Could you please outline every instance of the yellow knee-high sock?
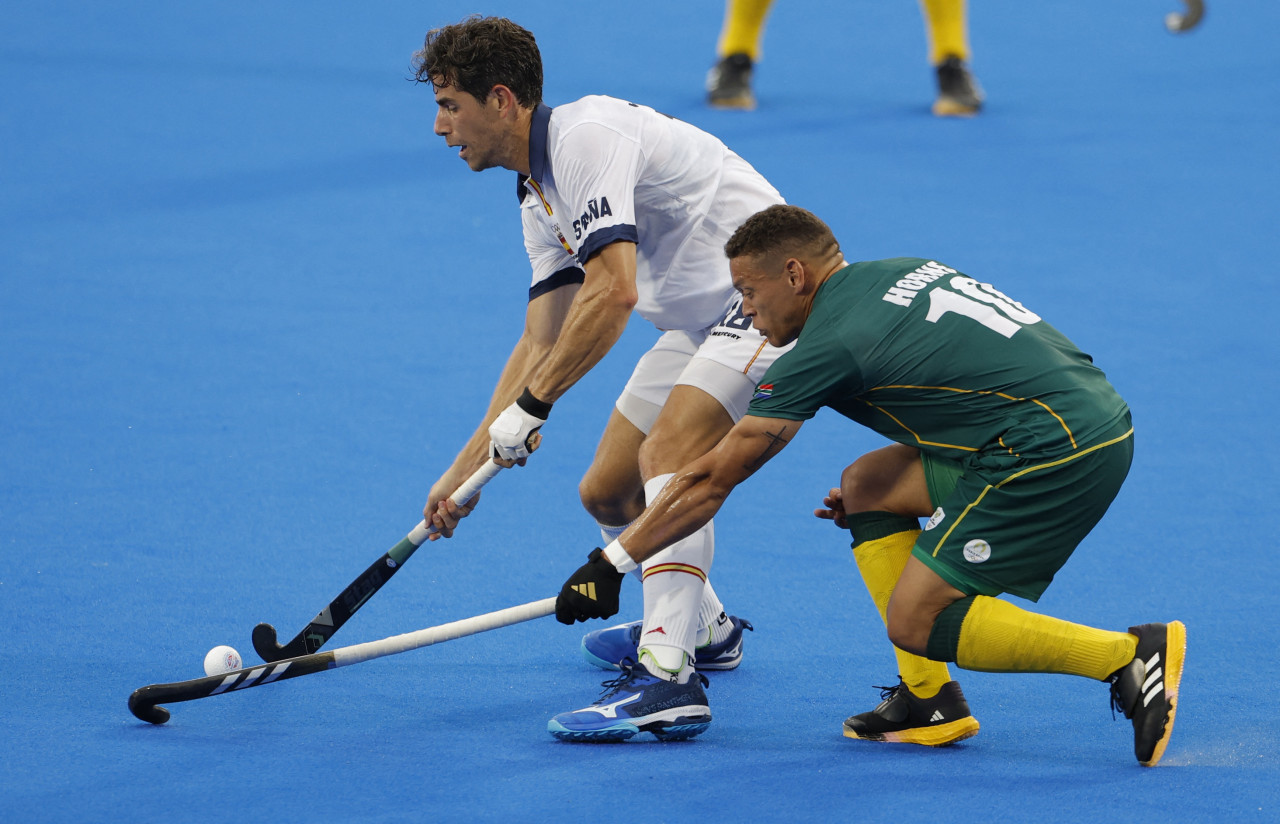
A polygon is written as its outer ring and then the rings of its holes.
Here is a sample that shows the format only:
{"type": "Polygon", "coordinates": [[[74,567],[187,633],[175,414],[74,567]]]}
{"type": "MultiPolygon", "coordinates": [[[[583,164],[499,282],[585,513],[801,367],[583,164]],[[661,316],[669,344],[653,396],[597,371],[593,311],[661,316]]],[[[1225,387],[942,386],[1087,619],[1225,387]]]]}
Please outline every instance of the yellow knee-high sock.
{"type": "MultiPolygon", "coordinates": [[[[886,616],[889,599],[910,555],[911,550],[920,529],[897,532],[885,537],[855,543],[853,549],[855,560],[870,594],[883,621],[887,621],[886,616]]],[[[899,649],[895,645],[894,649],[901,679],[915,696],[931,699],[951,678],[946,664],[917,656],[899,649]]]]}
{"type": "Polygon", "coordinates": [[[933,65],[938,65],[948,56],[955,56],[965,61],[969,60],[970,52],[968,40],[966,0],[920,0],[930,45],[930,60],[933,65]]]}
{"type": "Polygon", "coordinates": [[[1135,653],[1137,638],[1129,633],[1101,630],[1026,611],[1010,603],[991,597],[977,596],[964,619],[960,630],[955,661],[961,668],[992,672],[1045,672],[1069,674],[1103,680],[1131,661],[1135,653]]]}
{"type": "Polygon", "coordinates": [[[754,61],[758,60],[761,48],[765,20],[773,0],[729,0],[726,4],[726,13],[717,49],[718,57],[724,57],[734,54],[745,53],[754,61]]]}

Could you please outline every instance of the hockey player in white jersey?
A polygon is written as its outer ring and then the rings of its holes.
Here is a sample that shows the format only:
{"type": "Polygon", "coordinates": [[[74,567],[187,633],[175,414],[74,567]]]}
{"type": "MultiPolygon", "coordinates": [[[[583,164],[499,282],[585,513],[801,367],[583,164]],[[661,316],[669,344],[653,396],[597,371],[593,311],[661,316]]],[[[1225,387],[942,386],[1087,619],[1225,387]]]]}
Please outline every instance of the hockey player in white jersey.
{"type": "MultiPolygon", "coordinates": [[[[599,524],[606,547],[633,521],[679,467],[712,448],[744,413],[756,383],[782,350],[768,345],[742,314],[723,251],[724,242],[748,216],[784,199],[760,174],[714,136],[644,106],[598,95],[551,108],[542,102],[542,61],[533,35],[508,19],[474,18],[429,32],[414,64],[416,80],[432,85],[437,105],[434,130],[475,171],[501,166],[519,174],[524,241],[533,270],[523,334],[506,363],[482,423],[431,490],[423,514],[448,536],[463,513],[447,496],[493,455],[522,465],[539,442],[554,403],[600,361],[621,336],[633,309],[660,330],[654,346],[641,357],[616,404],[591,464],[579,486],[582,503],[599,524]]],[[[714,552],[711,524],[643,565],[644,620],[591,633],[582,640],[585,657],[600,666],[624,671],[598,703],[551,719],[548,730],[561,740],[584,741],[626,738],[642,730],[667,739],[689,738],[704,731],[712,720],[699,670],[735,668],[741,659],[744,621],[727,614],[707,579],[714,552]]]]}

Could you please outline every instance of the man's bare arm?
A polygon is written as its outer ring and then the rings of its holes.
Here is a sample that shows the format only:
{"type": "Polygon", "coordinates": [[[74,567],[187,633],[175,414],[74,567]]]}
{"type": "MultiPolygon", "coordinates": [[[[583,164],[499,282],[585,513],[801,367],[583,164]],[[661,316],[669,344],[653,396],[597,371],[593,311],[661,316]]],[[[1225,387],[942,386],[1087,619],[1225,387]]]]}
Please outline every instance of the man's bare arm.
{"type": "Polygon", "coordinates": [[[531,394],[540,401],[551,403],[557,400],[600,361],[622,335],[638,297],[636,286],[636,245],[625,241],[617,241],[604,247],[583,266],[586,275],[584,283],[577,293],[553,348],[537,369],[528,385],[531,394]]]}
{"type": "Polygon", "coordinates": [[[800,421],[752,416],[748,415],[737,423],[725,436],[716,447],[675,474],[641,516],[618,540],[636,563],[644,561],[664,548],[692,534],[712,519],[732,490],[749,477],[789,443],[802,426],[800,421]]]}

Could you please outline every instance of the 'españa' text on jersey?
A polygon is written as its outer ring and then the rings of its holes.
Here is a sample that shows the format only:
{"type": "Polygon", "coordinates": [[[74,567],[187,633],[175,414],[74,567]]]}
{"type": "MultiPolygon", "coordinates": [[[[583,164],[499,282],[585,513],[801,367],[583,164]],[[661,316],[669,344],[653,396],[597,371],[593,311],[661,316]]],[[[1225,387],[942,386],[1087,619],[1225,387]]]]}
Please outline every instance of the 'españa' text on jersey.
{"type": "Polygon", "coordinates": [[[825,405],[893,440],[954,459],[1011,464],[1068,454],[1091,444],[1125,415],[1128,407],[1090,358],[1038,315],[995,288],[932,260],[902,258],[853,264],[834,273],[820,288],[795,346],[771,366],[751,404],[748,415],[806,421],[825,405]]]}
{"type": "Polygon", "coordinates": [[[565,272],[574,271],[603,247],[618,240],[637,244],[637,313],[662,330],[702,330],[723,319],[736,297],[722,247],[734,230],[753,213],[784,200],[758,172],[715,137],[691,125],[636,104],[595,95],[552,108],[542,105],[534,113],[530,138],[530,175],[523,182],[522,218],[526,248],[533,268],[531,298],[572,279],[565,272]]]}
{"type": "Polygon", "coordinates": [[[603,216],[612,216],[612,212],[609,206],[607,197],[601,197],[598,204],[596,198],[592,198],[588,201],[587,208],[579,218],[573,222],[575,239],[581,240],[591,223],[603,216]]]}

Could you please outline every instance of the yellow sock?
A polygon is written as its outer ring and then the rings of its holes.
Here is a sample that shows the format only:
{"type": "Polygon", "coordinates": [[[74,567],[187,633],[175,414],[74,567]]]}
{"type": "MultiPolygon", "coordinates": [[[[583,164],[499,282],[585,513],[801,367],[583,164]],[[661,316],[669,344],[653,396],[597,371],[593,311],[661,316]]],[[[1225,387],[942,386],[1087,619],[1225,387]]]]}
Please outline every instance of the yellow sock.
{"type": "Polygon", "coordinates": [[[1137,638],[1127,633],[1101,630],[1026,611],[1008,602],[985,596],[977,596],[963,621],[956,651],[956,662],[961,668],[991,672],[1046,672],[1078,675],[1101,681],[1131,661],[1135,653],[1137,638]]]}
{"type": "Polygon", "coordinates": [[[948,56],[954,55],[965,61],[969,60],[970,53],[967,30],[966,0],[920,0],[930,44],[930,62],[935,66],[939,64],[948,56]]]}
{"type": "Polygon", "coordinates": [[[773,0],[729,0],[726,4],[726,13],[717,50],[718,57],[725,57],[733,54],[746,53],[755,63],[760,53],[765,20],[773,0]]]}
{"type": "MultiPolygon", "coordinates": [[[[855,543],[853,550],[855,561],[882,619],[886,623],[887,605],[920,530],[900,531],[885,537],[855,543]]],[[[915,696],[928,699],[936,695],[943,685],[951,680],[946,663],[936,662],[901,650],[894,646],[901,679],[915,696]]]]}

